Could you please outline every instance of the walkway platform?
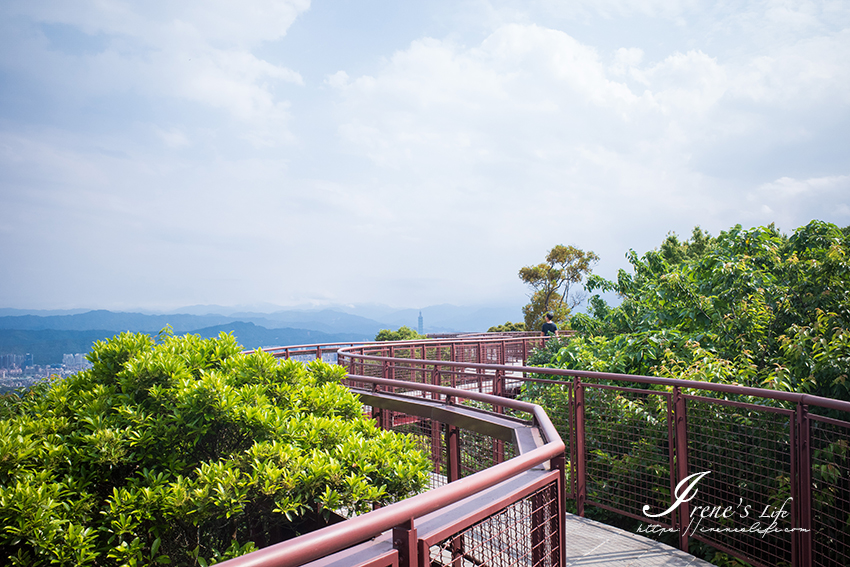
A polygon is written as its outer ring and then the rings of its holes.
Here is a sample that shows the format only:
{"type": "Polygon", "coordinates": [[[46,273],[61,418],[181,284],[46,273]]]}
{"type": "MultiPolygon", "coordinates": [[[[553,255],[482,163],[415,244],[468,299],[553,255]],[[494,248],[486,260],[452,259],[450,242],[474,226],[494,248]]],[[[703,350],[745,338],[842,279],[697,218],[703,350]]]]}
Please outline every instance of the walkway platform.
{"type": "Polygon", "coordinates": [[[709,563],[677,549],[642,536],[571,514],[567,514],[566,523],[566,567],[625,567],[629,566],[642,567],[713,567],[709,563]]]}

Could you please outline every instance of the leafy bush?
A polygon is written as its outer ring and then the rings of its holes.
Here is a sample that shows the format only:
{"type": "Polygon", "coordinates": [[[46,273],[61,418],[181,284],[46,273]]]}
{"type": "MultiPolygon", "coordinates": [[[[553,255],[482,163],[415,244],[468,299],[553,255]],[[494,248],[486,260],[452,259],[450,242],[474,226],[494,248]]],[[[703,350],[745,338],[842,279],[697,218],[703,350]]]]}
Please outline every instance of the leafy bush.
{"type": "Polygon", "coordinates": [[[22,397],[8,396],[0,406],[0,558],[11,565],[205,565],[251,551],[323,525],[334,512],[358,513],[420,491],[427,483],[427,459],[409,438],[380,430],[363,414],[359,399],[340,383],[345,369],[316,361],[308,365],[276,359],[268,353],[242,354],[233,336],[222,334],[216,339],[162,334],[158,342],[144,334],[123,333],[96,345],[88,357],[94,368],[62,380],[36,386],[22,397]]]}

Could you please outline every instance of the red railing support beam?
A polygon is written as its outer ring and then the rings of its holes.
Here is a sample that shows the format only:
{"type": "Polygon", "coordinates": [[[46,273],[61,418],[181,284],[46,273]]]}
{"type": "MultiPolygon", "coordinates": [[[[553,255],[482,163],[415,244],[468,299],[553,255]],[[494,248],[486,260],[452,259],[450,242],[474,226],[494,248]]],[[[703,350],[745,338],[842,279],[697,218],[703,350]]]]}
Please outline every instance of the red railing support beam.
{"type": "Polygon", "coordinates": [[[575,440],[575,456],[576,498],[577,512],[579,516],[584,516],[584,508],[587,495],[586,460],[585,433],[585,391],[579,377],[575,377],[573,382],[574,398],[575,440]]]}
{"type": "Polygon", "coordinates": [[[399,526],[393,528],[392,534],[393,548],[398,550],[399,562],[399,567],[418,567],[417,552],[417,534],[413,518],[399,526]]]}
{"type": "MultiPolygon", "coordinates": [[[[675,476],[671,470],[671,477],[675,479],[670,483],[674,487],[688,476],[687,437],[686,400],[683,396],[679,387],[673,387],[675,430],[675,447],[676,467],[675,476]]],[[[674,513],[673,525],[678,528],[679,542],[679,548],[683,551],[687,552],[689,548],[687,531],[690,517],[690,506],[688,501],[684,501],[674,513]]],[[[671,502],[674,493],[671,489],[671,502]]]]}
{"type": "Polygon", "coordinates": [[[796,437],[797,465],[799,470],[797,498],[800,500],[794,502],[797,513],[796,523],[801,530],[798,534],[797,556],[800,567],[809,567],[813,566],[812,542],[812,465],[810,421],[808,417],[808,407],[804,404],[798,402],[796,411],[797,425],[796,437]]]}

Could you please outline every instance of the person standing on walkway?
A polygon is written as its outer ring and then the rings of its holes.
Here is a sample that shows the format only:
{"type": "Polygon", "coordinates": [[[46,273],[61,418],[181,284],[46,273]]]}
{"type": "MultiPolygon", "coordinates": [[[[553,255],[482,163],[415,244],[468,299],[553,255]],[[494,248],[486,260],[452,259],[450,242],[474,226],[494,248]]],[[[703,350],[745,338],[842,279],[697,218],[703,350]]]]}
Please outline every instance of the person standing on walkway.
{"type": "Polygon", "coordinates": [[[557,335],[557,326],[552,322],[554,315],[550,312],[545,315],[545,321],[543,325],[541,330],[543,336],[557,335]]]}

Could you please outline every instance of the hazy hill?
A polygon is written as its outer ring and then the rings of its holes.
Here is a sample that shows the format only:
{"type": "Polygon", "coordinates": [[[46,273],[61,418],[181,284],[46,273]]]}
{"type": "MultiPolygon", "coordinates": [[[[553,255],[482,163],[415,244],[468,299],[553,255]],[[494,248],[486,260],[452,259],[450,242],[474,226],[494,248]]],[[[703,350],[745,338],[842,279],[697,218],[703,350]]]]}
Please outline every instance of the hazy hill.
{"type": "Polygon", "coordinates": [[[94,342],[115,335],[113,331],[99,330],[71,331],[61,330],[20,330],[0,329],[0,354],[33,354],[34,364],[39,365],[62,364],[62,354],[88,353],[94,342]]]}
{"type": "MultiPolygon", "coordinates": [[[[215,306],[193,306],[182,309],[193,313],[146,314],[95,310],[82,312],[0,309],[0,354],[33,354],[35,363],[40,365],[62,363],[62,354],[88,352],[94,340],[101,340],[123,331],[144,332],[154,335],[169,324],[176,334],[191,332],[207,337],[217,336],[220,331],[233,332],[239,342],[247,349],[268,346],[372,340],[380,329],[396,329],[403,325],[417,329],[419,309],[396,310],[382,305],[338,306],[319,309],[281,309],[268,313],[215,306]]],[[[509,320],[521,321],[520,308],[498,307],[461,307],[450,305],[437,305],[421,309],[426,333],[481,331],[509,320]]]]}
{"type": "Polygon", "coordinates": [[[236,322],[195,330],[192,334],[197,334],[205,338],[217,337],[221,332],[232,333],[245,349],[254,349],[262,347],[287,346],[293,345],[344,342],[357,342],[371,340],[374,336],[366,336],[353,333],[344,333],[330,334],[312,330],[288,328],[270,329],[258,326],[252,323],[236,322]]]}
{"type": "MultiPolygon", "coordinates": [[[[63,354],[88,353],[96,340],[104,340],[115,335],[118,331],[108,330],[87,330],[79,331],[57,330],[24,330],[0,329],[0,354],[21,354],[32,353],[35,365],[61,364],[63,354]]],[[[331,334],[313,330],[287,328],[269,329],[249,323],[239,322],[233,322],[189,331],[205,338],[216,337],[222,332],[234,334],[240,344],[246,349],[277,346],[371,340],[375,336],[352,333],[341,333],[331,334]]]]}
{"type": "Polygon", "coordinates": [[[114,312],[103,310],[96,310],[78,314],[41,316],[29,315],[0,317],[0,329],[35,330],[91,330],[95,329],[117,331],[158,332],[167,325],[171,325],[175,332],[187,332],[193,329],[229,322],[229,318],[219,315],[200,316],[194,315],[148,315],[137,313],[114,312]]]}
{"type": "Polygon", "coordinates": [[[33,330],[93,330],[130,331],[152,333],[158,332],[169,324],[176,333],[184,333],[198,329],[239,322],[250,322],[268,329],[293,328],[319,331],[325,333],[354,333],[374,336],[385,324],[355,315],[330,310],[312,311],[283,311],[269,314],[255,313],[237,313],[230,316],[213,314],[205,315],[179,314],[150,314],[115,312],[96,310],[78,314],[38,316],[32,315],[0,316],[0,329],[33,330]]]}

